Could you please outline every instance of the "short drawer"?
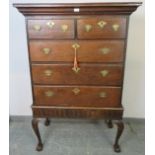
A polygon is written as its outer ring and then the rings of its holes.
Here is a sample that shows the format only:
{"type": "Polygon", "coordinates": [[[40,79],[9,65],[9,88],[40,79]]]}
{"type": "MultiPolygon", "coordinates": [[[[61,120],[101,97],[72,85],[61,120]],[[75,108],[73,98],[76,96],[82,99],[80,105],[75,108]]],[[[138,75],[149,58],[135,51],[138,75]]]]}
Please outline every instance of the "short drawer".
{"type": "Polygon", "coordinates": [[[91,18],[87,18],[79,19],[77,22],[77,28],[78,38],[81,39],[91,39],[108,38],[126,38],[126,17],[118,16],[103,16],[101,17],[91,18]]]}
{"type": "Polygon", "coordinates": [[[61,86],[34,86],[34,93],[35,105],[39,105],[42,106],[46,105],[47,106],[56,106],[83,107],[120,107],[121,103],[121,88],[119,87],[102,87],[92,86],[94,87],[88,86],[77,86],[79,87],[73,86],[65,86],[67,87],[61,86]]]}
{"type": "Polygon", "coordinates": [[[121,62],[123,61],[124,53],[124,41],[118,40],[102,40],[94,41],[96,40],[90,41],[46,41],[38,41],[34,40],[29,42],[29,46],[31,61],[51,61],[56,62],[60,61],[65,62],[73,62],[74,58],[74,50],[73,46],[76,44],[80,45],[77,49],[77,61],[80,62],[121,62]]]}
{"type": "Polygon", "coordinates": [[[28,35],[30,39],[38,38],[47,39],[73,39],[74,37],[74,20],[28,20],[28,35]]]}
{"type": "Polygon", "coordinates": [[[73,69],[73,64],[36,64],[32,65],[32,77],[33,83],[38,84],[79,84],[100,85],[121,85],[122,83],[122,65],[116,65],[92,64],[81,64],[80,63],[78,72],[75,72],[73,69]]]}

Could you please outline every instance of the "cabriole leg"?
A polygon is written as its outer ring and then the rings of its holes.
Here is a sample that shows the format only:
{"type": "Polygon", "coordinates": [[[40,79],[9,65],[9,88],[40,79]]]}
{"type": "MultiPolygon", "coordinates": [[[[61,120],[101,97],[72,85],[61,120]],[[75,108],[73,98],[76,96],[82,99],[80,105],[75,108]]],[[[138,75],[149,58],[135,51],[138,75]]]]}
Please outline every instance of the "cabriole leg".
{"type": "Polygon", "coordinates": [[[107,120],[105,121],[108,127],[109,128],[113,128],[113,125],[112,120],[107,120]]]}
{"type": "Polygon", "coordinates": [[[117,152],[121,152],[121,149],[119,144],[119,140],[123,132],[124,128],[124,123],[122,121],[118,121],[117,123],[116,121],[117,128],[117,132],[114,145],[114,151],[117,152]]]}
{"type": "Polygon", "coordinates": [[[49,126],[50,124],[50,119],[48,118],[46,118],[45,122],[45,126],[49,126]]]}
{"type": "Polygon", "coordinates": [[[43,146],[40,134],[38,126],[38,119],[37,118],[33,118],[32,121],[32,127],[37,137],[38,141],[38,143],[36,149],[37,151],[41,151],[43,148],[43,146]]]}

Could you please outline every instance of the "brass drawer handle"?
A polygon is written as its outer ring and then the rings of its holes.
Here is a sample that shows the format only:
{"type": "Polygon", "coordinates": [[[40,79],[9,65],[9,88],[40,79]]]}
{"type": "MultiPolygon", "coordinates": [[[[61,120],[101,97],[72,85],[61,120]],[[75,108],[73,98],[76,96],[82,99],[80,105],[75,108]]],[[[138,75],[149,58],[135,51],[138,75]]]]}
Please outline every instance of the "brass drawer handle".
{"type": "Polygon", "coordinates": [[[54,92],[50,91],[46,91],[45,94],[46,97],[52,97],[54,94],[54,92]]]}
{"type": "Polygon", "coordinates": [[[121,25],[115,24],[113,24],[112,27],[114,31],[118,31],[118,30],[120,26],[121,25]]]}
{"type": "Polygon", "coordinates": [[[45,70],[44,72],[45,76],[51,76],[53,72],[52,70],[45,70]]]}
{"type": "Polygon", "coordinates": [[[72,46],[73,49],[74,47],[74,65],[72,69],[75,73],[78,73],[80,70],[79,66],[78,68],[77,55],[77,49],[80,48],[80,45],[76,43],[75,42],[72,46]]]}
{"type": "Polygon", "coordinates": [[[102,48],[100,50],[103,55],[104,53],[104,55],[109,53],[110,51],[110,49],[106,47],[102,48]]]}
{"type": "Polygon", "coordinates": [[[102,76],[102,77],[106,77],[109,73],[109,71],[107,70],[104,70],[100,71],[100,72],[102,76]]]}
{"type": "Polygon", "coordinates": [[[51,51],[51,49],[46,47],[42,49],[43,53],[46,55],[48,55],[51,51]]]}
{"type": "Polygon", "coordinates": [[[68,25],[65,24],[61,26],[62,31],[65,32],[68,30],[68,25]]]}
{"type": "Polygon", "coordinates": [[[79,88],[75,88],[71,91],[76,95],[78,95],[80,93],[80,89],[79,88]]]}
{"type": "Polygon", "coordinates": [[[41,26],[39,25],[34,25],[33,28],[35,31],[40,31],[41,30],[41,26]]]}
{"type": "Polygon", "coordinates": [[[78,43],[74,43],[72,46],[72,48],[76,49],[80,48],[80,45],[78,43]]]}
{"type": "Polygon", "coordinates": [[[99,21],[97,24],[102,30],[105,26],[106,24],[107,26],[107,22],[106,22],[102,20],[103,21],[99,21]]]}
{"type": "Polygon", "coordinates": [[[49,21],[45,24],[51,29],[54,27],[55,23],[53,21],[49,21]]]}
{"type": "Polygon", "coordinates": [[[77,74],[80,70],[80,68],[78,67],[73,67],[72,70],[77,74]]]}
{"type": "Polygon", "coordinates": [[[106,92],[100,92],[99,95],[101,98],[106,98],[107,96],[106,92]]]}
{"type": "Polygon", "coordinates": [[[88,24],[85,25],[85,30],[86,32],[90,32],[92,29],[92,25],[88,24]]]}

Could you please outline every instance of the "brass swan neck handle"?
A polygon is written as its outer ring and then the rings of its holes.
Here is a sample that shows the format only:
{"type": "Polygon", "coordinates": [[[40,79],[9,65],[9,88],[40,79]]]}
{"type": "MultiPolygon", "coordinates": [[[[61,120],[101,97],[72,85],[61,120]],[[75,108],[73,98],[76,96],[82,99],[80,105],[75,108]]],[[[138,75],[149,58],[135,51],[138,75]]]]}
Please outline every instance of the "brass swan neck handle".
{"type": "Polygon", "coordinates": [[[74,65],[72,69],[75,73],[78,73],[80,70],[79,66],[78,68],[77,55],[77,49],[80,48],[80,45],[76,43],[72,45],[72,48],[74,48],[74,65]]]}

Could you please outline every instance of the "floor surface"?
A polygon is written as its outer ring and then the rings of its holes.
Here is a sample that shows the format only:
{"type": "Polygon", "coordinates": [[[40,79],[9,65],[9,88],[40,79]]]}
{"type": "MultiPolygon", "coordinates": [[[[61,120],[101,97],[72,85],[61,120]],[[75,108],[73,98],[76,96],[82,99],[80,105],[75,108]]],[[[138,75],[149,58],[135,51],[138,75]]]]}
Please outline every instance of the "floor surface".
{"type": "Polygon", "coordinates": [[[44,144],[44,149],[40,152],[35,151],[36,143],[37,143],[36,138],[32,130],[31,125],[31,120],[10,120],[10,155],[114,155],[118,154],[123,155],[145,155],[145,126],[143,121],[138,122],[134,121],[127,121],[125,124],[125,129],[123,134],[120,140],[122,151],[121,153],[114,153],[112,147],[116,133],[116,128],[115,124],[113,129],[108,129],[104,121],[79,120],[67,119],[52,119],[49,127],[44,126],[44,122],[41,120],[39,124],[42,140],[44,144]]]}

